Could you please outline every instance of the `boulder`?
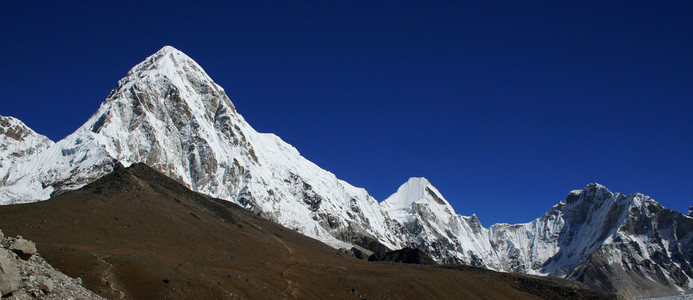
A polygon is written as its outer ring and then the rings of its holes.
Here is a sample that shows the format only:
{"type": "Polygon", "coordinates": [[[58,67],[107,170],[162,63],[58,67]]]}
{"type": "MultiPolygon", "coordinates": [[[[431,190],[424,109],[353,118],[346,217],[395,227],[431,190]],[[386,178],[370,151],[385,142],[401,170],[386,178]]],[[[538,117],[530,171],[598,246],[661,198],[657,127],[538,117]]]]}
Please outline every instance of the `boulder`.
{"type": "Polygon", "coordinates": [[[9,252],[4,249],[0,249],[0,295],[5,295],[13,292],[19,288],[21,281],[20,271],[15,258],[9,252]]]}
{"type": "Polygon", "coordinates": [[[36,278],[36,282],[41,290],[46,293],[51,293],[54,287],[54,283],[53,280],[45,276],[39,276],[36,278]]]}
{"type": "Polygon", "coordinates": [[[25,260],[29,258],[37,252],[36,246],[32,241],[21,238],[23,237],[19,237],[11,242],[8,248],[13,251],[21,258],[25,260]]]}

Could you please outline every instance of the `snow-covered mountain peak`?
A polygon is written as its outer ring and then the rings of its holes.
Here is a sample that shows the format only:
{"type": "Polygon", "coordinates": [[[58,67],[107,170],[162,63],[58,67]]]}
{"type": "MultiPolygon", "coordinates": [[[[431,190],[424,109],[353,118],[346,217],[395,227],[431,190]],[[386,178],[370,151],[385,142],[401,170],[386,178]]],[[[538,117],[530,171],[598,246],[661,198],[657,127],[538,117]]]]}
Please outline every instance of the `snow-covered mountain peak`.
{"type": "Polygon", "coordinates": [[[381,205],[388,210],[409,210],[416,204],[434,206],[439,207],[440,210],[445,210],[447,214],[455,215],[454,210],[447,200],[442,195],[426,178],[420,177],[413,177],[399,187],[397,191],[382,202],[381,205]]]}
{"type": "Polygon", "coordinates": [[[693,217],[693,205],[690,206],[687,216],[688,215],[689,217],[693,217]]]}
{"type": "Polygon", "coordinates": [[[25,182],[8,187],[0,187],[0,193],[11,188],[21,189],[21,194],[0,198],[1,203],[46,199],[54,192],[78,188],[110,172],[116,168],[134,163],[144,163],[198,192],[234,202],[269,219],[336,247],[348,247],[352,246],[401,248],[402,241],[391,232],[392,223],[377,202],[365,190],[354,187],[302,157],[296,149],[273,134],[258,133],[239,114],[222,88],[216,84],[194,60],[172,47],[168,46],[151,55],[131,69],[88,121],[76,131],[18,169],[10,178],[26,178],[25,182]]]}
{"type": "Polygon", "coordinates": [[[118,85],[107,98],[106,102],[121,98],[129,98],[123,97],[123,93],[134,90],[139,91],[154,90],[160,93],[152,97],[136,97],[136,102],[149,102],[153,100],[167,100],[171,101],[184,100],[190,108],[204,111],[211,110],[208,114],[213,114],[217,103],[211,103],[207,105],[203,102],[215,99],[224,100],[226,106],[230,107],[235,113],[235,108],[220,86],[216,85],[200,65],[187,55],[171,46],[165,46],[129,70],[126,76],[119,81],[118,85]]]}
{"type": "Polygon", "coordinates": [[[570,192],[566,199],[561,202],[563,205],[572,203],[579,200],[582,201],[586,201],[591,203],[605,201],[603,200],[609,199],[615,195],[607,188],[605,186],[598,183],[590,183],[581,190],[574,190],[570,192]]]}
{"type": "Polygon", "coordinates": [[[150,70],[156,70],[181,68],[184,64],[190,64],[197,65],[197,63],[191,58],[177,49],[171,46],[165,46],[144,60],[144,61],[137,65],[132,70],[132,72],[139,73],[150,70]]]}
{"type": "Polygon", "coordinates": [[[21,121],[13,117],[0,115],[0,183],[4,184],[5,178],[9,170],[13,165],[22,160],[51,146],[53,142],[45,136],[38,134],[21,121]]]}

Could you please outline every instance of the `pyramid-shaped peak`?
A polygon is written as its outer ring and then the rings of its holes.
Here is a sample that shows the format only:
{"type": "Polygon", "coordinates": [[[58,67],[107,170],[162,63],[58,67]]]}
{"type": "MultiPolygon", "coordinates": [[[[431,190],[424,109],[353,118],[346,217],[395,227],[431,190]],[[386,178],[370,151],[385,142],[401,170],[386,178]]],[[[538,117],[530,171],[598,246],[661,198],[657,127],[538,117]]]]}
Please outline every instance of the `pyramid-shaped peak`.
{"type": "Polygon", "coordinates": [[[166,45],[160,49],[150,56],[150,57],[156,59],[154,60],[169,59],[177,59],[175,58],[191,59],[191,58],[181,51],[176,48],[172,46],[166,45]]]}
{"type": "Polygon", "coordinates": [[[199,65],[190,57],[181,51],[169,45],[163,47],[140,63],[131,69],[125,79],[141,78],[149,76],[159,76],[174,77],[186,74],[196,73],[202,79],[206,81],[212,81],[209,77],[199,65]]]}
{"type": "Polygon", "coordinates": [[[405,185],[409,185],[422,186],[424,187],[431,184],[429,180],[427,178],[423,177],[412,177],[408,179],[408,180],[405,184],[405,185]]]}
{"type": "Polygon", "coordinates": [[[382,203],[387,207],[393,208],[400,207],[408,207],[415,203],[427,203],[432,201],[440,205],[450,206],[449,205],[440,192],[431,184],[429,180],[423,177],[413,177],[399,187],[397,191],[385,200],[382,203]]]}
{"type": "Polygon", "coordinates": [[[169,45],[165,45],[159,50],[155,53],[162,54],[167,54],[172,53],[179,54],[183,54],[182,52],[174,47],[169,45]]]}
{"type": "Polygon", "coordinates": [[[571,191],[569,195],[560,204],[567,204],[582,203],[592,205],[600,206],[606,201],[617,201],[620,199],[625,199],[624,195],[617,193],[615,194],[609,190],[606,186],[598,183],[590,183],[581,190],[575,190],[571,191]]]}
{"type": "Polygon", "coordinates": [[[129,70],[126,76],[120,80],[117,87],[110,94],[107,101],[119,98],[136,98],[138,102],[164,101],[181,99],[188,104],[192,105],[191,101],[198,102],[197,106],[205,106],[201,103],[211,99],[217,99],[222,98],[230,107],[234,107],[224,93],[222,88],[216,85],[200,65],[187,55],[174,47],[166,45],[129,70]],[[132,88],[142,93],[146,93],[150,97],[143,97],[130,95],[132,88]]]}

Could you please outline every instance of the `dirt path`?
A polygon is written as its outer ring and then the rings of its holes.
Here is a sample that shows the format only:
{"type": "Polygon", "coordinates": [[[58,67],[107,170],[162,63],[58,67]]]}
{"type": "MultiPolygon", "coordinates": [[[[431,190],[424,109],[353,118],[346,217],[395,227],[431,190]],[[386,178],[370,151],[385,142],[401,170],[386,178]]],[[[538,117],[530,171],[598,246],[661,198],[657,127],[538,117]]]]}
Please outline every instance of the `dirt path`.
{"type": "Polygon", "coordinates": [[[292,267],[299,263],[295,260],[293,249],[287,245],[278,237],[274,236],[274,239],[286,250],[287,254],[287,258],[290,262],[284,266],[280,274],[280,278],[282,278],[286,283],[287,298],[298,299],[297,283],[288,279],[287,275],[292,267]]]}
{"type": "Polygon", "coordinates": [[[102,255],[94,254],[95,257],[101,262],[107,266],[102,272],[100,280],[101,280],[101,285],[106,286],[115,294],[118,295],[118,299],[127,299],[126,295],[121,288],[117,282],[117,279],[113,275],[113,265],[106,260],[111,257],[108,255],[102,255]]]}

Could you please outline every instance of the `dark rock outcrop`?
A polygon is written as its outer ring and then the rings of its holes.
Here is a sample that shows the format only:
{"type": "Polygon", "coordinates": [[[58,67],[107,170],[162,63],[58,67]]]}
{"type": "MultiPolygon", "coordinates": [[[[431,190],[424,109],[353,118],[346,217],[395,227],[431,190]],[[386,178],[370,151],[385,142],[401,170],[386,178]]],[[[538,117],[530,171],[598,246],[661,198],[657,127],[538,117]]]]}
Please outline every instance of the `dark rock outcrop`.
{"type": "Polygon", "coordinates": [[[377,252],[372,255],[367,259],[370,261],[382,261],[398,263],[410,264],[414,264],[433,265],[437,264],[435,261],[418,249],[414,248],[403,248],[403,249],[391,251],[384,252],[377,252]]]}

